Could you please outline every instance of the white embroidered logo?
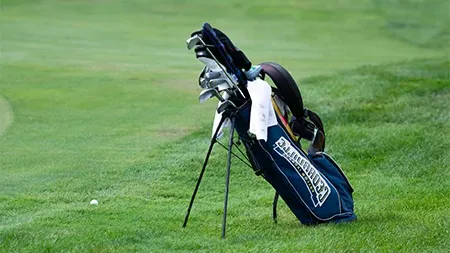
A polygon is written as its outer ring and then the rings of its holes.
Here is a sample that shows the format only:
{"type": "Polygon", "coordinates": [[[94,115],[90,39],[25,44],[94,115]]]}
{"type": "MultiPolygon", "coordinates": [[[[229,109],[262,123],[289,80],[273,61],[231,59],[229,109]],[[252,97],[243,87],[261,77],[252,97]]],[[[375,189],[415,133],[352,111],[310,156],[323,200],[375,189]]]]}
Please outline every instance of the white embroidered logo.
{"type": "Polygon", "coordinates": [[[287,160],[299,173],[301,177],[307,186],[311,196],[311,199],[315,207],[320,206],[324,203],[331,192],[330,186],[328,184],[314,166],[294,148],[288,140],[283,137],[279,137],[281,138],[274,144],[274,149],[279,155],[287,160]]]}

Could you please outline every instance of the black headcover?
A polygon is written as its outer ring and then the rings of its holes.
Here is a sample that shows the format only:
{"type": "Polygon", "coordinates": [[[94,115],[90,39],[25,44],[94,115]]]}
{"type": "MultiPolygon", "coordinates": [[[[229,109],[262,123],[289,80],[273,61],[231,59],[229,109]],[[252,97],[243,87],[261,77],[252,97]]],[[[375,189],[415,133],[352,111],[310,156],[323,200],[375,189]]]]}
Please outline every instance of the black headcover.
{"type": "MultiPolygon", "coordinates": [[[[243,52],[236,47],[228,37],[221,31],[219,29],[213,28],[219,39],[224,45],[226,49],[229,54],[233,59],[234,64],[239,68],[248,71],[251,67],[252,63],[250,61],[243,52]]],[[[208,45],[208,48],[222,65],[226,66],[226,62],[222,55],[218,50],[213,44],[208,37],[203,35],[201,30],[192,33],[190,37],[197,35],[201,37],[204,42],[208,45]]],[[[200,56],[207,57],[209,54],[204,47],[200,46],[195,49],[198,58],[200,56]]]]}

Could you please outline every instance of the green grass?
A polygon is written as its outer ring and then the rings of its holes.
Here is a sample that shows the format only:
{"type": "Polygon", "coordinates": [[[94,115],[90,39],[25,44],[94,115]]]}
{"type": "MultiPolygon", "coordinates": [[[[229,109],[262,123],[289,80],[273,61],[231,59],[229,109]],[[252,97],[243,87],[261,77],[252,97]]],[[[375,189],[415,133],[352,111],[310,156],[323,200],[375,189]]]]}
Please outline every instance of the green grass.
{"type": "Polygon", "coordinates": [[[0,64],[0,252],[122,252],[129,251],[152,252],[183,251],[229,252],[362,251],[444,252],[449,249],[450,153],[450,81],[448,1],[324,1],[215,1],[138,0],[122,1],[2,0],[0,17],[1,47],[0,64]],[[206,20],[223,29],[253,62],[276,61],[288,68],[298,81],[307,106],[322,115],[327,133],[327,150],[343,168],[355,188],[355,205],[359,220],[355,223],[302,227],[282,202],[278,225],[271,222],[271,202],[274,192],[266,182],[236,160],[232,169],[227,240],[220,239],[225,166],[225,152],[217,148],[211,159],[187,228],[182,229],[181,224],[206,150],[216,101],[198,105],[196,81],[201,65],[185,48],[184,40],[206,20]],[[89,206],[90,199],[99,199],[99,206],[89,206]]]}

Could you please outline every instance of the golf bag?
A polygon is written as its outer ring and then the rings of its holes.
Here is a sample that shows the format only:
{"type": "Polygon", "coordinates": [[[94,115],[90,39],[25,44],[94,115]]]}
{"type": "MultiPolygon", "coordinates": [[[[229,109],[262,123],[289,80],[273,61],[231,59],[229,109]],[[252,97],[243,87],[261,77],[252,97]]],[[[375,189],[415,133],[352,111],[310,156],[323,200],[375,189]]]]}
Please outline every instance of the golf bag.
{"type": "MultiPolygon", "coordinates": [[[[275,190],[282,198],[297,218],[304,224],[315,224],[330,221],[347,221],[354,220],[356,216],[353,211],[352,187],[340,168],[326,153],[320,152],[308,155],[298,146],[298,142],[293,141],[283,126],[283,122],[278,118],[279,124],[268,128],[268,141],[257,140],[248,135],[250,112],[250,102],[239,108],[239,112],[236,117],[236,130],[240,139],[246,148],[248,157],[256,174],[261,176],[272,185],[275,190]]],[[[276,210],[273,217],[276,219],[276,210]]],[[[276,206],[274,201],[274,210],[276,206]]]]}
{"type": "MultiPolygon", "coordinates": [[[[276,191],[273,208],[273,216],[276,220],[276,206],[279,195],[302,224],[315,224],[327,222],[340,222],[356,220],[352,195],[353,189],[340,167],[324,152],[325,144],[325,133],[321,119],[316,113],[304,108],[300,90],[288,71],[278,64],[268,62],[253,66],[242,51],[236,48],[225,34],[205,23],[202,30],[193,33],[188,41],[188,49],[195,48],[197,58],[207,65],[202,72],[199,79],[199,84],[203,90],[200,96],[200,101],[215,96],[222,102],[217,111],[223,116],[230,119],[232,123],[230,138],[227,183],[229,182],[230,151],[233,145],[233,133],[235,129],[246,151],[247,158],[256,175],[261,175],[276,191]],[[249,133],[252,103],[247,84],[256,80],[270,78],[275,85],[272,89],[272,103],[275,110],[277,124],[268,127],[266,140],[256,138],[254,134],[249,133]],[[300,145],[300,139],[305,139],[312,142],[306,153],[300,145]],[[219,85],[212,81],[219,80],[224,81],[219,85]],[[211,64],[213,59],[218,65],[211,64]]],[[[214,135],[185,219],[185,226],[202,176],[213,145],[216,141],[217,131],[214,135]]],[[[228,188],[227,184],[225,202],[224,223],[226,219],[226,207],[228,188]]]]}

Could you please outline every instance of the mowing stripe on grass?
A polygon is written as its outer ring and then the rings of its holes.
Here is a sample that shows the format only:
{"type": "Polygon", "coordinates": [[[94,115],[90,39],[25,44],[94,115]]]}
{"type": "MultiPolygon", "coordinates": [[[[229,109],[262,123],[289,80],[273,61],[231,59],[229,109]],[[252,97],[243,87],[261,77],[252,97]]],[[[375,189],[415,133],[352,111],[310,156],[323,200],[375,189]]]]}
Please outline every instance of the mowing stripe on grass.
{"type": "Polygon", "coordinates": [[[12,108],[6,100],[0,94],[0,136],[5,132],[9,125],[11,125],[13,121],[13,113],[12,108]]]}

